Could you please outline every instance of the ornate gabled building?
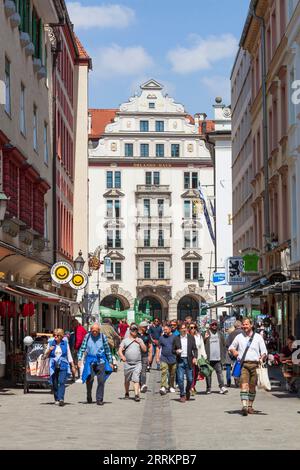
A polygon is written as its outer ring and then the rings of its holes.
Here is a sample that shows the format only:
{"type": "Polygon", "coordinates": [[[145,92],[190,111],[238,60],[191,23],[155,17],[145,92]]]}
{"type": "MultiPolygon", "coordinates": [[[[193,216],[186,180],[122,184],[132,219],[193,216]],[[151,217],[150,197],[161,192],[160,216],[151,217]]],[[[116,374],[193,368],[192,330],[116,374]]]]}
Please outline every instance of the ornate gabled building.
{"type": "Polygon", "coordinates": [[[91,278],[90,291],[99,287],[102,305],[114,308],[118,299],[123,310],[133,306],[134,299],[138,297],[142,311],[148,303],[151,313],[162,318],[182,318],[191,312],[195,318],[198,314],[200,302],[214,301],[214,288],[208,288],[213,268],[214,246],[209,234],[197,188],[200,182],[208,199],[213,197],[213,162],[203,137],[198,115],[194,118],[186,113],[185,108],[163,93],[163,87],[153,79],[141,85],[141,94],[130,98],[129,102],[123,103],[119,109],[103,110],[90,109],[89,118],[89,175],[90,225],[89,230],[90,252],[100,245],[105,246],[107,255],[111,260],[111,273],[105,272],[97,281],[97,274],[91,278]],[[204,287],[199,287],[198,280],[203,276],[205,280],[204,287]]]}

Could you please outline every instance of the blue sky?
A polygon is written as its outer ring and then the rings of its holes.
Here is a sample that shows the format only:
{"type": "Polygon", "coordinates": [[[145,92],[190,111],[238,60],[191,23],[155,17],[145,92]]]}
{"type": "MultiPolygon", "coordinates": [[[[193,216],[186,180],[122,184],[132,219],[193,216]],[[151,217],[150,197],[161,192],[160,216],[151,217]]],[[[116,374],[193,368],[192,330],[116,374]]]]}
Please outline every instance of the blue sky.
{"type": "Polygon", "coordinates": [[[105,2],[98,0],[67,1],[69,13],[77,34],[93,60],[93,71],[90,75],[90,108],[115,108],[139,90],[139,84],[150,78],[156,79],[165,85],[166,92],[178,102],[184,104],[188,113],[205,112],[212,117],[212,105],[216,96],[223,96],[225,103],[229,105],[230,93],[229,78],[249,5],[249,0],[124,0],[105,2]]]}

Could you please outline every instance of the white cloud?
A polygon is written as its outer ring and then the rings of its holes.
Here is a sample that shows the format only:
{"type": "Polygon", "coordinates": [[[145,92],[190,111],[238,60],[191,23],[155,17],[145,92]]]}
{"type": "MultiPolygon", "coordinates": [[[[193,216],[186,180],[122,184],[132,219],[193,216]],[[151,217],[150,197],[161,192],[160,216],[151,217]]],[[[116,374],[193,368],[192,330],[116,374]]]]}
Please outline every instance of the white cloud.
{"type": "Polygon", "coordinates": [[[135,20],[135,12],[130,8],[121,5],[113,4],[114,5],[85,6],[79,2],[67,2],[67,6],[71,21],[74,23],[76,29],[83,30],[94,28],[105,28],[109,27],[114,28],[120,28],[127,27],[135,20]]]}
{"type": "Polygon", "coordinates": [[[210,76],[204,77],[201,79],[201,83],[210,91],[214,98],[218,96],[221,96],[226,104],[230,104],[231,100],[230,91],[230,82],[229,78],[224,76],[214,75],[215,76],[210,76]]]}
{"type": "Polygon", "coordinates": [[[123,48],[118,45],[114,44],[112,46],[100,49],[93,54],[93,61],[95,74],[101,78],[111,78],[121,76],[130,76],[144,73],[147,70],[154,65],[153,59],[148,54],[142,46],[127,47],[123,48]]]}
{"type": "Polygon", "coordinates": [[[193,43],[190,48],[178,47],[168,52],[168,58],[172,65],[173,71],[182,74],[186,74],[202,70],[210,69],[214,63],[224,59],[229,58],[235,55],[238,45],[237,39],[231,34],[224,34],[220,36],[210,36],[204,39],[194,34],[189,37],[193,43]]]}

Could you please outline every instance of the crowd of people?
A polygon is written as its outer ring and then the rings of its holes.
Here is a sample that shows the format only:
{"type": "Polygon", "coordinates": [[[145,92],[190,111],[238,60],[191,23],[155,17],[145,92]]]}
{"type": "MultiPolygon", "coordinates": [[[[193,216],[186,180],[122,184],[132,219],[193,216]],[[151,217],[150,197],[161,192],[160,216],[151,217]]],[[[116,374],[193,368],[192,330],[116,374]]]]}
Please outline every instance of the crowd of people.
{"type": "MultiPolygon", "coordinates": [[[[232,370],[237,362],[240,366],[240,374],[234,378],[236,386],[240,387],[240,396],[242,404],[242,412],[244,416],[255,413],[253,406],[256,397],[257,367],[268,359],[268,353],[265,342],[261,334],[255,332],[251,319],[246,318],[241,321],[237,320],[226,338],[221,330],[217,321],[213,320],[205,332],[199,331],[198,324],[188,315],[183,322],[175,320],[161,323],[156,317],[151,324],[143,320],[139,325],[135,323],[128,324],[126,320],[120,321],[117,328],[113,327],[111,320],[106,318],[101,325],[95,323],[88,333],[75,319],[72,333],[68,339],[61,329],[55,330],[53,338],[49,341],[45,357],[50,359],[50,374],[56,403],[63,407],[67,377],[72,371],[73,377],[78,376],[77,382],[85,383],[87,403],[93,403],[92,392],[94,380],[97,380],[96,395],[96,405],[104,405],[105,382],[112,372],[116,371],[115,362],[123,361],[125,399],[130,399],[130,384],[133,384],[135,402],[139,402],[141,393],[147,392],[147,372],[158,369],[161,373],[160,392],[161,396],[178,391],[180,403],[187,403],[197,392],[196,388],[199,381],[206,381],[206,395],[212,392],[212,374],[216,373],[220,395],[227,394],[232,383],[232,370]],[[226,385],[224,379],[224,366],[226,370],[226,385]]],[[[286,375],[290,378],[290,357],[293,352],[291,336],[283,354],[286,375]]],[[[288,377],[289,388],[294,386],[293,381],[288,377]]]]}

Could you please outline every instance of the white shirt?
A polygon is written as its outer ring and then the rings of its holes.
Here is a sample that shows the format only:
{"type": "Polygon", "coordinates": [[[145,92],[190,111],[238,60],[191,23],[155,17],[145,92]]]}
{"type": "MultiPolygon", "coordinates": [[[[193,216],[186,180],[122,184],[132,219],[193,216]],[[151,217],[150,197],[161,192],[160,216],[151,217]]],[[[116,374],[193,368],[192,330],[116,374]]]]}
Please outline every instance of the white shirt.
{"type": "MultiPolygon", "coordinates": [[[[254,337],[248,350],[244,361],[259,361],[261,355],[268,354],[266,346],[264,340],[260,334],[254,333],[254,337]]],[[[242,333],[236,336],[232,344],[230,345],[229,350],[234,349],[238,351],[238,359],[241,360],[250,339],[250,336],[246,336],[242,333]]]]}
{"type": "Polygon", "coordinates": [[[188,341],[187,336],[183,337],[182,335],[181,338],[181,350],[182,348],[181,358],[186,358],[188,356],[187,351],[188,341]]]}

